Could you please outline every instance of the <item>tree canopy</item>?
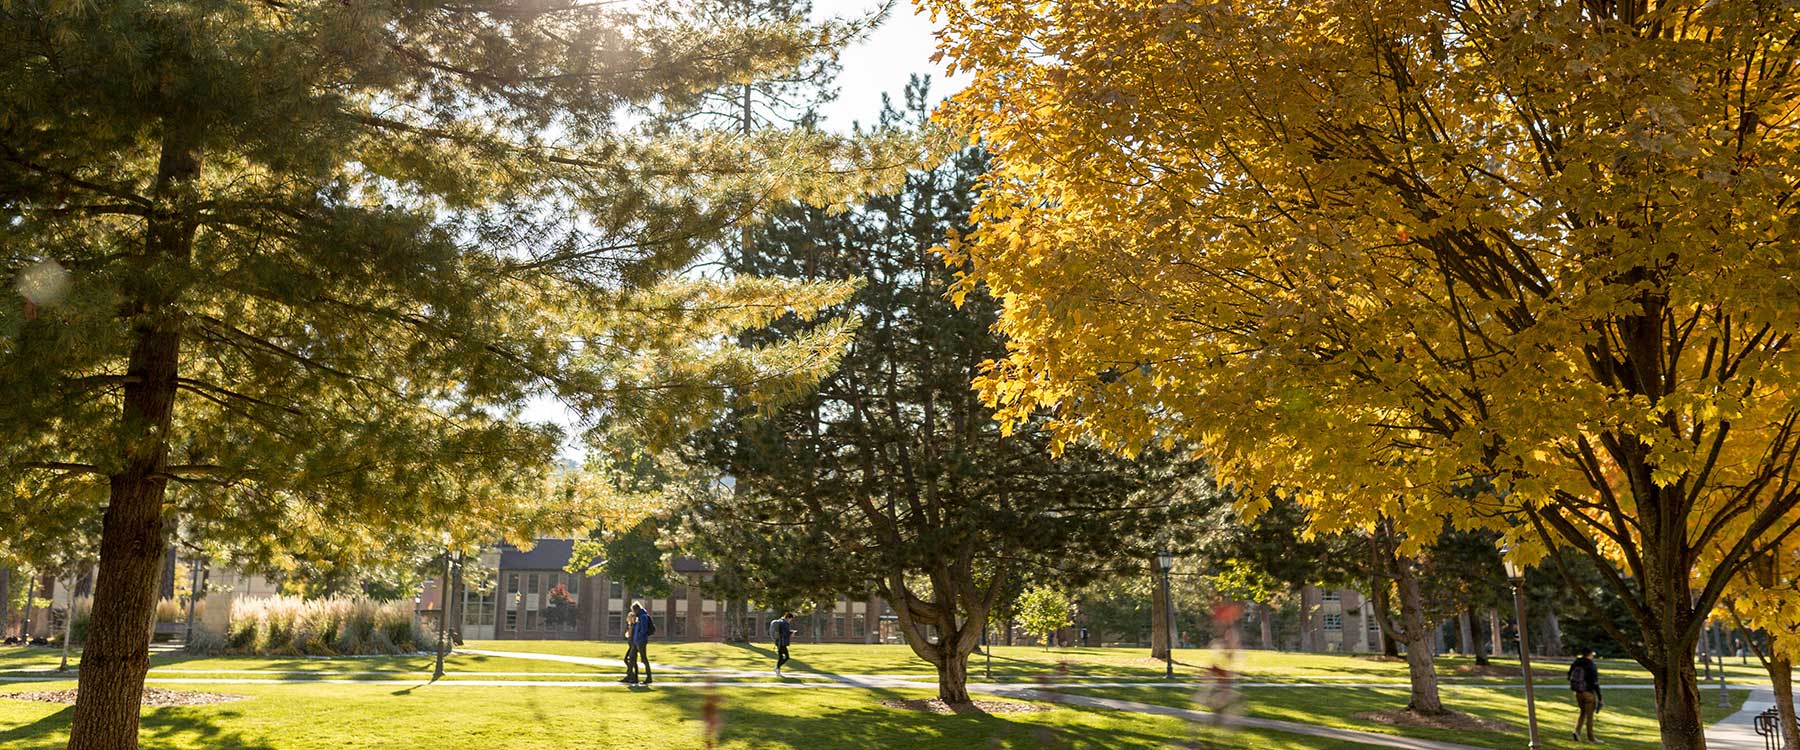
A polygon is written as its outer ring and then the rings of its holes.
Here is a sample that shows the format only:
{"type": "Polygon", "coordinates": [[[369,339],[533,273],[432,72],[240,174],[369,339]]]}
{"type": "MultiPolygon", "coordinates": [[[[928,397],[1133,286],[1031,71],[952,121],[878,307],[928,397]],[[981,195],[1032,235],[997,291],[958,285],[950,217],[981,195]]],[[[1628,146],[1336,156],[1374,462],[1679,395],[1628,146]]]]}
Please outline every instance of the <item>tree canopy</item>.
{"type": "Polygon", "coordinates": [[[70,746],[133,748],[155,574],[170,517],[241,536],[336,534],[332,544],[375,543],[423,526],[465,542],[554,522],[537,505],[579,498],[550,476],[564,434],[521,416],[534,400],[557,399],[597,426],[666,439],[706,419],[698,405],[790,398],[833,364],[843,327],[752,349],[724,345],[735,330],[842,300],[849,287],[752,280],[716,284],[678,275],[729,229],[772,202],[838,203],[895,179],[919,154],[917,138],[874,133],[840,136],[805,128],[769,128],[746,135],[675,115],[704,106],[699,94],[748,77],[775,76],[852,37],[847,26],[726,24],[691,13],[694,2],[656,5],[194,0],[107,3],[16,2],[0,11],[0,262],[23,297],[0,307],[0,386],[12,402],[0,419],[0,474],[11,492],[54,513],[103,514],[100,579],[70,746]]]}
{"type": "Polygon", "coordinates": [[[995,153],[973,232],[950,243],[951,261],[970,266],[961,288],[984,287],[1002,301],[1007,351],[987,368],[981,385],[1005,421],[1025,421],[1050,408],[1062,439],[1090,438],[1130,451],[1177,436],[1206,451],[1225,482],[1290,488],[1329,530],[1393,523],[1409,545],[1427,544],[1449,514],[1458,526],[1504,528],[1528,563],[1554,545],[1591,557],[1629,608],[1634,628],[1614,634],[1656,676],[1665,747],[1702,746],[1690,657],[1707,612],[1736,573],[1798,522],[1794,330],[1800,319],[1793,185],[1800,181],[1800,139],[1793,134],[1800,16],[1762,2],[1416,4],[1361,0],[1211,4],[1070,0],[1032,11],[1025,2],[972,4],[927,2],[948,24],[942,50],[973,82],[946,107],[947,118],[995,153]],[[1496,490],[1473,500],[1455,492],[1480,480],[1496,490]]]}
{"type": "MultiPolygon", "coordinates": [[[[1049,448],[1049,434],[1032,426],[1005,433],[969,386],[981,363],[1002,351],[991,329],[995,307],[974,299],[960,310],[947,299],[952,274],[930,250],[949,230],[966,222],[973,180],[987,157],[968,148],[935,169],[914,171],[900,192],[874,196],[845,214],[798,205],[778,213],[753,233],[752,251],[740,254],[741,273],[793,279],[848,278],[860,287],[834,314],[858,318],[855,338],[839,366],[811,395],[754,420],[727,419],[701,446],[714,466],[732,473],[738,489],[685,514],[696,538],[771,587],[765,598],[790,602],[821,593],[875,591],[891,602],[909,646],[939,670],[940,698],[966,703],[965,664],[1012,578],[1026,571],[1056,571],[1066,586],[1132,559],[1149,560],[1151,533],[1180,517],[1194,467],[1179,461],[1126,461],[1092,448],[1073,448],[1060,461],[1049,448]]],[[[907,89],[906,110],[885,113],[885,124],[916,123],[924,117],[925,85],[917,81],[907,89]]],[[[757,335],[771,341],[806,332],[814,323],[787,317],[757,335]]]]}

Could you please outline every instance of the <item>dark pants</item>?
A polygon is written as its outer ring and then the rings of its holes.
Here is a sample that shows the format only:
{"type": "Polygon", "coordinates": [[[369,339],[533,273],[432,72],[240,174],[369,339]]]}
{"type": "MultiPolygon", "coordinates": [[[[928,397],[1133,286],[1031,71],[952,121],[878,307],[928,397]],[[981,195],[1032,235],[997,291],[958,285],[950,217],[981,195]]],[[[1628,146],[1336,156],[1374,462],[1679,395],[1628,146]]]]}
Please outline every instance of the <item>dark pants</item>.
{"type": "Polygon", "coordinates": [[[789,649],[789,645],[785,643],[777,643],[778,657],[778,661],[776,667],[778,670],[790,660],[789,649]]]}
{"type": "Polygon", "coordinates": [[[651,666],[646,652],[647,643],[630,642],[625,658],[627,670],[625,679],[636,682],[637,676],[637,661],[641,659],[643,666],[644,677],[643,681],[647,683],[652,681],[651,666]]]}
{"type": "Polygon", "coordinates": [[[1580,713],[1575,730],[1575,735],[1580,735],[1585,727],[1586,739],[1594,740],[1594,723],[1599,701],[1597,692],[1582,691],[1575,694],[1580,713]]]}

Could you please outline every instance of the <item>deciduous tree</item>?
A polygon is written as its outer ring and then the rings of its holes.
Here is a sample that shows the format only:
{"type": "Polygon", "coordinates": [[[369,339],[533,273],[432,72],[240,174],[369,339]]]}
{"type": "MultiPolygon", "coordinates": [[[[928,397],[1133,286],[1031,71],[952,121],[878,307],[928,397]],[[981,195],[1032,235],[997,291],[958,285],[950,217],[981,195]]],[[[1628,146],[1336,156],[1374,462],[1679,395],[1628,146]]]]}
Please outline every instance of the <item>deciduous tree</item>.
{"type": "Polygon", "coordinates": [[[973,79],[945,113],[995,154],[974,232],[951,244],[951,260],[1003,302],[1007,354],[989,367],[982,388],[1009,423],[1055,409],[1057,434],[1135,449],[1172,433],[1202,448],[1228,483],[1292,487],[1330,529],[1365,527],[1389,517],[1410,545],[1427,543],[1448,513],[1466,523],[1510,527],[1526,563],[1552,545],[1590,557],[1631,611],[1633,627],[1614,635],[1654,677],[1664,748],[1704,747],[1691,653],[1709,612],[1734,576],[1792,530],[1799,496],[1795,332],[1800,323],[1793,185],[1800,182],[1800,139],[1792,127],[1800,92],[1800,16],[1762,1],[1417,3],[1362,0],[1166,3],[1159,0],[964,3],[930,0],[947,27],[943,51],[973,79]],[[1492,500],[1468,501],[1454,492],[1479,480],[1493,483],[1492,500]]]}

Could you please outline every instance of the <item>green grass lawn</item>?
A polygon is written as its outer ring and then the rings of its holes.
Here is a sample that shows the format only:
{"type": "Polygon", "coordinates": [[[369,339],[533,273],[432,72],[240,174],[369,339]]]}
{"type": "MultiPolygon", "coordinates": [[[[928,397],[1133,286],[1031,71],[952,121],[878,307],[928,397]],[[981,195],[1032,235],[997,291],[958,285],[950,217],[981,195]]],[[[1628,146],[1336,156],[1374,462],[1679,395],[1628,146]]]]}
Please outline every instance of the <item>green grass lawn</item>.
{"type": "MultiPolygon", "coordinates": [[[[1440,685],[1442,701],[1452,710],[1502,722],[1518,729],[1514,732],[1455,731],[1424,728],[1399,728],[1358,718],[1359,714],[1403,707],[1409,698],[1405,688],[1244,688],[1244,714],[1251,716],[1453,742],[1509,750],[1521,747],[1527,721],[1523,689],[1511,688],[1440,685]]],[[[1607,702],[1596,723],[1598,733],[1610,746],[1648,750],[1660,747],[1654,715],[1653,691],[1645,689],[1617,689],[1606,693],[1607,702]]],[[[1577,711],[1565,686],[1553,685],[1539,689],[1537,706],[1540,734],[1547,748],[1592,746],[1570,741],[1577,711]]],[[[1069,688],[1058,691],[1188,708],[1198,708],[1198,694],[1191,688],[1153,687],[1149,688],[1069,688]]],[[[1747,690],[1731,690],[1728,707],[1718,707],[1715,692],[1703,694],[1703,717],[1709,724],[1736,712],[1747,696],[1747,690]]]]}
{"type": "MultiPolygon", "coordinates": [[[[432,743],[463,743],[506,750],[548,747],[701,747],[700,702],[707,694],[698,675],[662,671],[653,691],[571,686],[455,686],[455,680],[607,680],[620,673],[618,642],[491,641],[469,643],[471,648],[597,657],[611,662],[601,666],[462,654],[447,658],[448,683],[428,684],[432,656],[323,659],[155,655],[152,675],[157,687],[243,694],[253,700],[215,706],[147,710],[144,737],[147,748],[230,747],[292,749],[426,746],[432,743]],[[218,678],[307,678],[356,681],[350,684],[179,684],[160,681],[218,678]]],[[[1065,705],[1045,713],[938,716],[880,707],[886,697],[928,697],[927,691],[862,688],[789,689],[732,686],[718,691],[725,717],[722,748],[956,748],[1159,747],[1193,740],[1200,727],[1178,719],[1065,705]]],[[[1344,686],[1246,688],[1247,712],[1253,716],[1502,748],[1518,747],[1522,734],[1390,727],[1356,716],[1405,704],[1405,663],[1371,657],[1245,651],[1227,663],[1252,681],[1303,681],[1344,686]]],[[[1164,669],[1141,650],[996,647],[991,661],[995,682],[1025,683],[1041,677],[1155,679],[1164,669]]],[[[932,671],[904,646],[816,645],[796,643],[790,681],[844,674],[903,674],[928,679],[932,671]]],[[[1469,659],[1439,659],[1445,703],[1457,710],[1523,727],[1523,690],[1493,684],[1518,680],[1474,671],[1469,659]]],[[[61,748],[67,728],[68,707],[0,699],[0,748],[61,748]]],[[[761,645],[652,644],[651,657],[659,664],[753,670],[772,668],[773,653],[761,645]]],[[[1600,726],[1615,747],[1655,748],[1651,690],[1613,690],[1600,726]]],[[[0,693],[54,688],[71,684],[36,681],[52,675],[16,671],[54,667],[60,653],[50,649],[0,648],[0,693]]],[[[1565,733],[1575,717],[1561,680],[1564,664],[1540,665],[1540,721],[1549,747],[1570,746],[1565,733]]],[[[1194,708],[1196,692],[1185,687],[1103,688],[1069,687],[1063,691],[1194,708]]],[[[1342,743],[1285,734],[1252,733],[1229,738],[1215,746],[1315,749],[1347,747],[1342,743]]],[[[1218,656],[1206,650],[1178,651],[1177,676],[1196,677],[1218,656]]],[[[1648,679],[1635,665],[1608,661],[1601,666],[1609,684],[1621,685],[1648,679]]],[[[1704,693],[1709,722],[1724,717],[1744,700],[1745,691],[1732,691],[1732,708],[1718,709],[1711,690],[1704,693]]],[[[971,680],[984,681],[985,656],[973,658],[971,680]]],[[[1732,673],[1739,685],[1758,672],[1748,666],[1732,673]]]]}
{"type": "MultiPolygon", "coordinates": [[[[145,710],[142,743],[147,750],[179,750],[228,747],[249,750],[334,750],[358,748],[451,747],[514,749],[635,748],[677,750],[703,747],[701,708],[706,692],[695,689],[474,688],[442,684],[400,689],[374,685],[221,686],[219,691],[251,696],[251,700],[205,707],[145,710]]],[[[1176,719],[1066,706],[1040,713],[942,716],[884,707],[881,699],[928,697],[920,691],[733,689],[720,691],[721,748],[810,750],[896,748],[914,750],[1108,748],[1161,748],[1193,736],[1198,728],[1176,719]]],[[[13,750],[50,750],[64,747],[70,707],[0,699],[0,746],[13,750]]],[[[1254,731],[1234,737],[1234,746],[1292,750],[1349,749],[1355,745],[1254,731]]],[[[7,693],[23,686],[0,686],[7,693]]]]}

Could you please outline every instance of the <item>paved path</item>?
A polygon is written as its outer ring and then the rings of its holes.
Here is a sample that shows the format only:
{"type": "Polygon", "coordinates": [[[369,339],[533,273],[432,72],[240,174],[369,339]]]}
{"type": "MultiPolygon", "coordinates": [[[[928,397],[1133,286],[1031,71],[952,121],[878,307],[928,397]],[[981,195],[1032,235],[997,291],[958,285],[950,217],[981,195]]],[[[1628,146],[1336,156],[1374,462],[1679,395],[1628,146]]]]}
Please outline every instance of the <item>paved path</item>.
{"type": "MultiPolygon", "coordinates": [[[[1708,750],[1764,750],[1767,746],[1763,737],[1754,732],[1753,719],[1761,712],[1774,705],[1774,691],[1768,687],[1753,687],[1741,710],[1707,728],[1706,733],[1708,750]]],[[[1703,700],[1713,699],[1711,692],[1702,695],[1703,700]]]]}

